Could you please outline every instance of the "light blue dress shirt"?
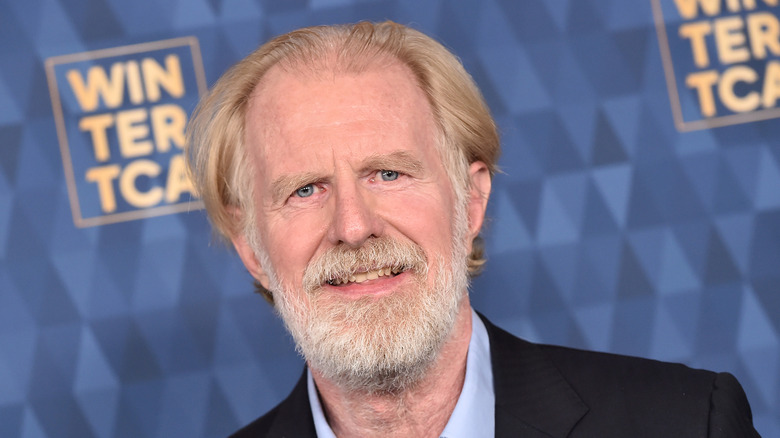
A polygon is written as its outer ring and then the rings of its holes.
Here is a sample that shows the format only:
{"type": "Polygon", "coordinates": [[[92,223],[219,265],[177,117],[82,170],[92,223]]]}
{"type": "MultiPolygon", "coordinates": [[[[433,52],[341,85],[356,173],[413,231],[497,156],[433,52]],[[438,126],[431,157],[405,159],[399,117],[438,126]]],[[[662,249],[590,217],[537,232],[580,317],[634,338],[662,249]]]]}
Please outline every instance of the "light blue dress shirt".
{"type": "MultiPolygon", "coordinates": [[[[489,341],[485,326],[476,313],[472,309],[472,330],[467,357],[466,371],[463,387],[453,412],[441,435],[442,438],[486,438],[494,436],[495,424],[495,418],[494,414],[495,404],[489,341]]],[[[309,401],[318,438],[336,438],[325,417],[310,370],[307,372],[309,401]]]]}

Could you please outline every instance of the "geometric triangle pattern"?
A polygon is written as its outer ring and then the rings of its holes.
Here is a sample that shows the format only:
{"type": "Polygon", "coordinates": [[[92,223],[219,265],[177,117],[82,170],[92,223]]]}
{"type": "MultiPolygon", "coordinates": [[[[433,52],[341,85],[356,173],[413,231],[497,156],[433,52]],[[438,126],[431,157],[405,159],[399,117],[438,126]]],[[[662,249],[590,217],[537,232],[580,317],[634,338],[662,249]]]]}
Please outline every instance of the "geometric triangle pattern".
{"type": "MultiPolygon", "coordinates": [[[[251,279],[233,252],[216,244],[202,210],[87,228],[74,228],[44,64],[49,57],[188,36],[198,38],[207,82],[211,85],[229,66],[274,35],[307,25],[390,19],[413,26],[437,38],[456,53],[482,89],[501,131],[503,150],[483,233],[489,259],[484,273],[471,282],[472,305],[502,327],[530,340],[666,360],[736,374],[748,394],[757,430],[766,437],[780,434],[780,123],[768,120],[684,133],[676,130],[650,1],[582,0],[517,1],[513,0],[290,0],[179,0],[135,2],[116,0],[0,0],[0,251],[0,437],[224,437],[269,409],[285,397],[302,371],[302,362],[274,311],[252,291],[251,279]]],[[[685,109],[699,104],[683,93],[681,104],[685,109]]]]}

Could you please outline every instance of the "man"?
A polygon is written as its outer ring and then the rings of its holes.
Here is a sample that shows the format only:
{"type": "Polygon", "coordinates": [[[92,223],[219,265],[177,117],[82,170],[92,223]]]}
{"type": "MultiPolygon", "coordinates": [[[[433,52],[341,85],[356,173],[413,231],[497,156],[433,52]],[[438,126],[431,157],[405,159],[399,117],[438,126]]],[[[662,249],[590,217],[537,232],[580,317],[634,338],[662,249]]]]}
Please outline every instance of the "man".
{"type": "Polygon", "coordinates": [[[300,29],[270,41],[228,71],[199,106],[189,128],[188,153],[192,174],[214,226],[232,242],[246,267],[283,319],[308,367],[292,394],[272,411],[238,432],[235,436],[306,437],[477,437],[481,436],[628,437],[756,436],[745,394],[732,375],[693,370],[680,365],[531,344],[511,336],[477,315],[469,306],[468,279],[483,264],[479,236],[500,148],[495,125],[478,89],[454,56],[432,39],[409,28],[388,22],[300,29]]]}

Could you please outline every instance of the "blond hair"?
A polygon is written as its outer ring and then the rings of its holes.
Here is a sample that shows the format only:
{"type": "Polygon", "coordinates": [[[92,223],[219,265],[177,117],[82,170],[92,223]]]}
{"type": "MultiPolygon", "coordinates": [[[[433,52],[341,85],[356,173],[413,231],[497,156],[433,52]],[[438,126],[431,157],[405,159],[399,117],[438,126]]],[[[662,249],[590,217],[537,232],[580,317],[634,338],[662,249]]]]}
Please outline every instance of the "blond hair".
{"type": "MultiPolygon", "coordinates": [[[[254,226],[253,171],[245,146],[245,117],[252,94],[268,70],[274,66],[301,74],[320,74],[324,72],[359,72],[383,62],[397,61],[409,68],[430,103],[440,134],[440,152],[453,181],[453,186],[464,190],[469,186],[468,164],[478,161],[484,162],[492,175],[496,171],[500,147],[496,127],[481,93],[458,59],[438,42],[416,30],[390,21],[379,23],[362,22],[352,25],[320,26],[299,29],[272,39],[228,70],[198,105],[188,126],[186,153],[191,178],[204,203],[212,224],[222,236],[229,239],[254,226]],[[244,214],[236,215],[236,208],[244,214]]],[[[469,273],[477,274],[484,262],[482,241],[478,236],[469,257],[469,273]]]]}

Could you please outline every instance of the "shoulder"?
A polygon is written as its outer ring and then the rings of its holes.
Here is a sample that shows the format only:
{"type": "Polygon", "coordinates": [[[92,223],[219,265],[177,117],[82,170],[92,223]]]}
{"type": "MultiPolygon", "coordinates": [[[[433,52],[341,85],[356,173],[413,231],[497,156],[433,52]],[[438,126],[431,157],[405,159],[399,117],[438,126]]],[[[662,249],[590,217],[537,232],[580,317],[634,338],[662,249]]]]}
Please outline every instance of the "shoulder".
{"type": "MultiPolygon", "coordinates": [[[[690,368],[685,365],[622,355],[531,343],[520,339],[486,322],[489,327],[495,382],[497,386],[507,386],[505,382],[511,382],[512,392],[531,391],[543,393],[552,381],[560,381],[559,388],[567,387],[587,408],[574,430],[589,433],[593,436],[707,436],[707,430],[711,437],[754,437],[758,435],[753,428],[751,411],[742,387],[731,374],[690,368]],[[530,379],[514,371],[518,369],[535,377],[530,379]]],[[[508,392],[496,387],[496,393],[511,400],[515,396],[508,392]]]]}
{"type": "Polygon", "coordinates": [[[502,368],[519,361],[528,362],[540,367],[553,367],[583,396],[594,393],[602,397],[624,397],[637,398],[645,394],[654,394],[677,395],[684,397],[711,392],[718,374],[710,371],[694,369],[682,364],[665,362],[643,358],[557,346],[531,343],[521,339],[487,322],[491,345],[491,354],[495,367],[502,368]]]}
{"type": "Polygon", "coordinates": [[[680,405],[706,412],[709,408],[709,398],[714,389],[718,374],[710,371],[694,369],[682,364],[672,363],[608,353],[595,352],[555,346],[539,345],[540,350],[561,373],[587,403],[592,404],[614,404],[613,409],[628,409],[633,406],[640,407],[680,405]]]}
{"type": "Polygon", "coordinates": [[[601,353],[551,346],[539,346],[543,352],[560,371],[591,411],[583,419],[583,425],[599,422],[604,419],[620,418],[634,424],[650,424],[666,433],[709,431],[709,436],[734,437],[751,437],[758,436],[753,427],[751,410],[743,389],[733,375],[691,368],[685,365],[606,353],[601,353]]]}
{"type": "Polygon", "coordinates": [[[682,364],[608,353],[589,351],[557,346],[539,345],[541,351],[571,382],[581,386],[603,386],[607,385],[620,392],[645,389],[655,393],[669,391],[683,395],[702,391],[709,392],[712,388],[717,374],[711,371],[694,369],[682,364]]]}
{"type": "Polygon", "coordinates": [[[281,403],[265,414],[239,430],[230,436],[230,438],[239,438],[262,437],[268,436],[272,426],[275,422],[280,409],[281,403]]]}
{"type": "Polygon", "coordinates": [[[316,437],[316,433],[311,412],[307,388],[306,370],[303,375],[285,400],[265,414],[231,435],[231,438],[251,438],[266,437],[273,438],[278,437],[297,438],[316,437]]]}

